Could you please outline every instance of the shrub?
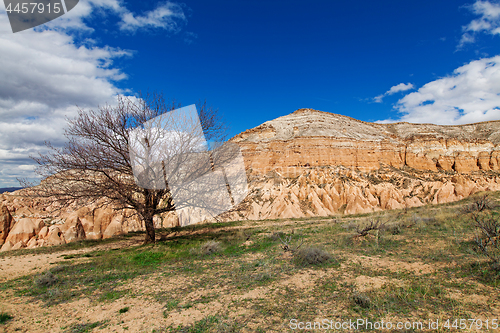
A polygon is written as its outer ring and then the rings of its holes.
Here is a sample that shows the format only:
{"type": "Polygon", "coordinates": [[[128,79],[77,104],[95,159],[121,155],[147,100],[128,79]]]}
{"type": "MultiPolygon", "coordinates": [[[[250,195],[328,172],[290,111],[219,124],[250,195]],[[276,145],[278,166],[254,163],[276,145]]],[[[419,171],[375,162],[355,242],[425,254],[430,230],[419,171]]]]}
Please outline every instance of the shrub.
{"type": "Polygon", "coordinates": [[[500,222],[497,216],[494,216],[490,214],[482,214],[476,212],[471,215],[473,223],[476,229],[475,241],[475,245],[479,251],[481,253],[489,258],[497,268],[500,263],[500,222]]]}
{"type": "Polygon", "coordinates": [[[269,236],[269,238],[273,241],[277,241],[282,237],[284,236],[284,233],[280,231],[278,232],[273,231],[269,236]]]}
{"type": "Polygon", "coordinates": [[[359,293],[354,293],[351,297],[352,301],[357,305],[358,305],[363,308],[368,308],[371,306],[371,302],[370,298],[363,294],[359,293]]]}
{"type": "Polygon", "coordinates": [[[294,257],[297,263],[302,266],[309,265],[319,265],[327,262],[332,259],[332,255],[319,247],[314,246],[305,247],[300,249],[294,253],[294,257]]]}
{"type": "Polygon", "coordinates": [[[121,314],[125,313],[129,311],[129,307],[123,307],[125,308],[121,308],[119,311],[120,315],[121,314]]]}
{"type": "Polygon", "coordinates": [[[47,271],[35,278],[34,283],[39,287],[49,287],[57,283],[59,279],[50,272],[51,271],[47,271]]]}
{"type": "Polygon", "coordinates": [[[355,237],[363,237],[367,235],[370,231],[375,230],[380,230],[384,228],[385,224],[378,219],[376,220],[371,219],[369,224],[364,226],[362,229],[359,225],[356,229],[357,235],[356,233],[355,237]]]}
{"type": "Polygon", "coordinates": [[[221,252],[222,250],[221,243],[213,240],[209,241],[208,241],[202,244],[200,248],[202,254],[207,255],[209,255],[221,252]]]}
{"type": "Polygon", "coordinates": [[[215,330],[216,333],[228,333],[239,332],[240,330],[237,323],[232,321],[226,322],[222,321],[224,322],[219,322],[216,327],[215,330]]]}
{"type": "Polygon", "coordinates": [[[382,227],[381,230],[385,231],[393,235],[396,235],[401,233],[401,228],[400,224],[396,223],[391,223],[393,224],[387,224],[382,227]]]}
{"type": "Polygon", "coordinates": [[[3,324],[9,320],[13,318],[10,314],[6,313],[2,313],[4,312],[0,313],[0,324],[3,324]]]}

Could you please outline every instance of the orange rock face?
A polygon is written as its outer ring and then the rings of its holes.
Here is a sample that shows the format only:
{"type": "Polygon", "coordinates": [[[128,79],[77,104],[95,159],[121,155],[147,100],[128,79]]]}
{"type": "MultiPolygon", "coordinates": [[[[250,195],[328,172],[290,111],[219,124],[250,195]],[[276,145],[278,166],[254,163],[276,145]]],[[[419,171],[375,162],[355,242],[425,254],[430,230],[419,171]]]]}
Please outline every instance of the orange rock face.
{"type": "Polygon", "coordinates": [[[287,177],[296,177],[309,167],[341,166],[365,172],[379,169],[383,165],[389,165],[396,168],[409,167],[419,170],[432,171],[455,171],[461,173],[468,173],[479,170],[498,170],[498,159],[500,122],[496,121],[457,126],[442,126],[427,124],[410,124],[406,123],[380,124],[363,122],[344,116],[302,108],[291,114],[265,123],[253,129],[248,130],[234,137],[232,141],[241,146],[246,164],[251,171],[262,175],[273,170],[287,177]]]}

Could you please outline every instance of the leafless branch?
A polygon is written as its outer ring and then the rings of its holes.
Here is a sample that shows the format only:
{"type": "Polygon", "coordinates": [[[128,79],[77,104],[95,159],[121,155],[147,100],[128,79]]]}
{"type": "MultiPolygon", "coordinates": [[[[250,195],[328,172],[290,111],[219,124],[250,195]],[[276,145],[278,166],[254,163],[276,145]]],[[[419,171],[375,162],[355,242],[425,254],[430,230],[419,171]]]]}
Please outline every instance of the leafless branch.
{"type": "Polygon", "coordinates": [[[292,246],[291,243],[293,236],[293,234],[288,235],[284,235],[283,239],[281,236],[282,235],[278,233],[277,236],[281,243],[281,246],[284,252],[289,252],[293,253],[297,251],[302,245],[304,241],[303,236],[301,239],[301,243],[296,246],[292,246]]]}
{"type": "Polygon", "coordinates": [[[370,231],[375,230],[379,230],[381,229],[386,225],[380,221],[380,219],[375,220],[371,219],[369,224],[362,228],[358,225],[356,229],[357,234],[353,237],[362,237],[367,235],[370,231]]]}

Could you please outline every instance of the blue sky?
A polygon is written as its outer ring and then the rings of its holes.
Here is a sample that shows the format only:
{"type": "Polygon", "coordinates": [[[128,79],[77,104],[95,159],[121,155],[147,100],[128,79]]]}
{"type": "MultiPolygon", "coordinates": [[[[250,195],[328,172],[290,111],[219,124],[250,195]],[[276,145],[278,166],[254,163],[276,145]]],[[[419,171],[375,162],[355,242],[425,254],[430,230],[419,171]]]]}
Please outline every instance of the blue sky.
{"type": "Polygon", "coordinates": [[[44,151],[43,143],[46,139],[57,145],[62,145],[65,117],[75,115],[76,107],[91,108],[114,101],[116,94],[134,95],[141,91],[162,91],[166,97],[175,99],[186,105],[205,99],[225,116],[233,135],[300,108],[311,108],[345,115],[365,121],[401,121],[457,124],[496,119],[500,119],[500,1],[359,1],[355,2],[323,1],[200,1],[164,2],[152,1],[128,2],[117,0],[80,0],[79,4],[69,13],[41,27],[13,34],[2,3],[0,7],[0,187],[17,185],[16,177],[32,177],[33,164],[27,156],[44,151]]]}

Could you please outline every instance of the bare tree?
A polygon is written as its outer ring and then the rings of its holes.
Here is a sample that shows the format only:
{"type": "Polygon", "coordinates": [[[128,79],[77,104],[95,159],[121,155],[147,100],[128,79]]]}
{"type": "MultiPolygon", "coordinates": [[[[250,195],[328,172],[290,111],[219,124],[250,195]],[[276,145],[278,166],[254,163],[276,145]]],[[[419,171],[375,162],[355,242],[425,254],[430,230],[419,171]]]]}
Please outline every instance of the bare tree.
{"type": "MultiPolygon", "coordinates": [[[[50,150],[48,154],[33,158],[38,164],[37,172],[45,178],[40,185],[33,187],[32,192],[34,196],[50,198],[66,206],[73,203],[86,204],[99,201],[105,204],[110,204],[117,209],[132,209],[144,222],[146,232],[145,243],[155,242],[155,230],[153,220],[155,215],[171,211],[183,205],[179,200],[173,201],[174,194],[166,180],[167,174],[174,174],[172,168],[182,169],[183,180],[196,180],[194,176],[198,177],[214,169],[214,159],[230,158],[221,154],[210,154],[212,164],[212,168],[200,167],[193,158],[180,161],[178,156],[189,156],[193,154],[192,146],[175,144],[168,148],[177,152],[169,157],[176,158],[177,164],[172,161],[162,161],[161,169],[164,186],[140,186],[131,156],[131,132],[144,129],[144,124],[165,115],[180,107],[176,102],[167,103],[161,94],[156,93],[140,98],[131,98],[119,96],[117,106],[106,105],[96,110],[79,110],[77,117],[69,121],[65,134],[69,141],[63,148],[55,148],[48,143],[50,150]],[[190,170],[193,165],[195,170],[190,170]]],[[[202,134],[207,142],[222,141],[226,138],[227,129],[216,110],[210,107],[204,102],[198,106],[199,118],[203,132],[199,133],[178,132],[187,137],[186,141],[195,142],[202,134]]],[[[148,178],[154,181],[157,176],[151,173],[156,171],[150,164],[145,164],[143,170],[148,178]]],[[[149,149],[155,138],[149,134],[143,140],[149,149]]],[[[170,124],[170,128],[181,128],[175,124],[170,124]]],[[[186,121],[171,118],[170,121],[186,121]]]]}

